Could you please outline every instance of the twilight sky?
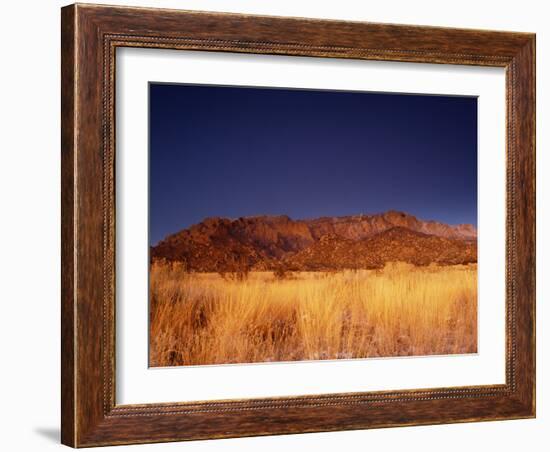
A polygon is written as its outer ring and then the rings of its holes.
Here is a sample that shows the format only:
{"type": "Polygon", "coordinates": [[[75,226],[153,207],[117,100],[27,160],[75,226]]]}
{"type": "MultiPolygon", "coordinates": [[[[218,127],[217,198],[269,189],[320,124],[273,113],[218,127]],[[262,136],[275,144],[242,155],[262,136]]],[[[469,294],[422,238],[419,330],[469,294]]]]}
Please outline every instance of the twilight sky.
{"type": "Polygon", "coordinates": [[[477,98],[468,97],[432,96],[373,93],[185,85],[150,84],[150,244],[154,245],[166,236],[212,216],[237,217],[265,214],[285,214],[295,219],[375,213],[392,209],[405,211],[425,220],[436,220],[451,224],[470,223],[477,225],[477,98]]]}

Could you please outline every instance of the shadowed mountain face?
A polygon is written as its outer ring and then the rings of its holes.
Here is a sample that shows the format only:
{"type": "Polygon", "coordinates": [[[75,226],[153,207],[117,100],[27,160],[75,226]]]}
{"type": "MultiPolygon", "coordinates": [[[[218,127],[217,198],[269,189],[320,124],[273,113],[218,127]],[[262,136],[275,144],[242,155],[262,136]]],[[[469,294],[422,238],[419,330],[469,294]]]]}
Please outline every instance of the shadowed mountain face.
{"type": "Polygon", "coordinates": [[[453,226],[433,221],[423,221],[403,212],[389,211],[382,214],[335,217],[326,217],[308,220],[294,220],[286,216],[260,216],[235,219],[219,218],[209,218],[198,224],[169,236],[150,249],[152,259],[163,259],[184,262],[189,269],[202,272],[231,271],[244,267],[254,270],[273,270],[282,266],[288,270],[305,271],[326,270],[350,268],[379,268],[389,261],[403,261],[418,265],[427,265],[433,262],[443,265],[477,262],[477,230],[471,225],[461,225],[453,226]]]}

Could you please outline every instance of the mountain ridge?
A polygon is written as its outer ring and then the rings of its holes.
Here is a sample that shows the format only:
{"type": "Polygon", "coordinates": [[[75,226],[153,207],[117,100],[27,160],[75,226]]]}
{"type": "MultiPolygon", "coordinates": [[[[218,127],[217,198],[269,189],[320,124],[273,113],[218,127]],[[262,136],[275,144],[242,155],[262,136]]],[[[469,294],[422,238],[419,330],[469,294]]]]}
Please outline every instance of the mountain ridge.
{"type": "Polygon", "coordinates": [[[151,248],[151,258],[183,262],[192,270],[205,272],[220,271],[232,271],[237,268],[257,270],[272,270],[282,266],[292,270],[319,270],[349,268],[378,268],[391,260],[400,260],[419,265],[427,265],[432,262],[446,265],[477,262],[477,230],[471,225],[450,225],[435,221],[425,221],[404,212],[391,210],[380,214],[317,218],[295,220],[286,215],[263,215],[233,219],[218,217],[211,217],[167,237],[151,248]]]}

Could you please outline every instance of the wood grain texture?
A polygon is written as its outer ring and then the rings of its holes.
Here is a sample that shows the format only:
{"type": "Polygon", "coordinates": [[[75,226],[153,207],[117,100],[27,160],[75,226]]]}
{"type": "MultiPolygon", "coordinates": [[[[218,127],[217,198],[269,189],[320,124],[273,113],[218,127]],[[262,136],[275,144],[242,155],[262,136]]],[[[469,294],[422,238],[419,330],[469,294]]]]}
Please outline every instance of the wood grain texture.
{"type": "Polygon", "coordinates": [[[62,442],[73,447],[337,430],[534,417],[535,411],[535,128],[535,37],[531,34],[253,16],[77,4],[62,9],[62,442]],[[115,208],[114,75],[116,48],[123,46],[415,62],[506,67],[507,137],[507,203],[507,317],[506,385],[486,386],[204,402],[120,406],[115,403],[114,317],[115,313],[115,208]]]}
{"type": "Polygon", "coordinates": [[[74,292],[74,251],[75,247],[74,234],[74,181],[75,135],[75,111],[74,100],[75,66],[74,51],[75,47],[74,34],[74,8],[62,9],[62,20],[61,39],[62,43],[61,58],[61,71],[62,75],[61,88],[62,93],[61,104],[62,115],[61,152],[61,172],[62,176],[61,187],[61,225],[62,229],[61,252],[62,261],[61,282],[61,298],[62,304],[61,315],[61,388],[62,392],[61,407],[63,418],[61,433],[61,439],[64,444],[75,444],[75,428],[74,430],[76,388],[74,384],[75,370],[74,353],[75,325],[74,321],[75,307],[72,305],[75,299],[74,292]]]}

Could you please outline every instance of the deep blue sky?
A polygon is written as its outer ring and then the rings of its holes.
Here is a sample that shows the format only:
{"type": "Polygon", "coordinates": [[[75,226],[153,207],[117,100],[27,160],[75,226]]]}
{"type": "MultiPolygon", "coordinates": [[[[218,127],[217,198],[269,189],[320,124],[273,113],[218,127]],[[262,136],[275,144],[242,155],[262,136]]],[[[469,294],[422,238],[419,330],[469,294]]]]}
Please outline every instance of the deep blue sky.
{"type": "Polygon", "coordinates": [[[382,212],[391,209],[402,210],[424,219],[432,219],[452,224],[467,223],[477,224],[477,98],[461,97],[212,86],[150,84],[150,244],[155,244],[167,235],[213,216],[237,217],[264,214],[286,214],[295,219],[382,212]]]}

